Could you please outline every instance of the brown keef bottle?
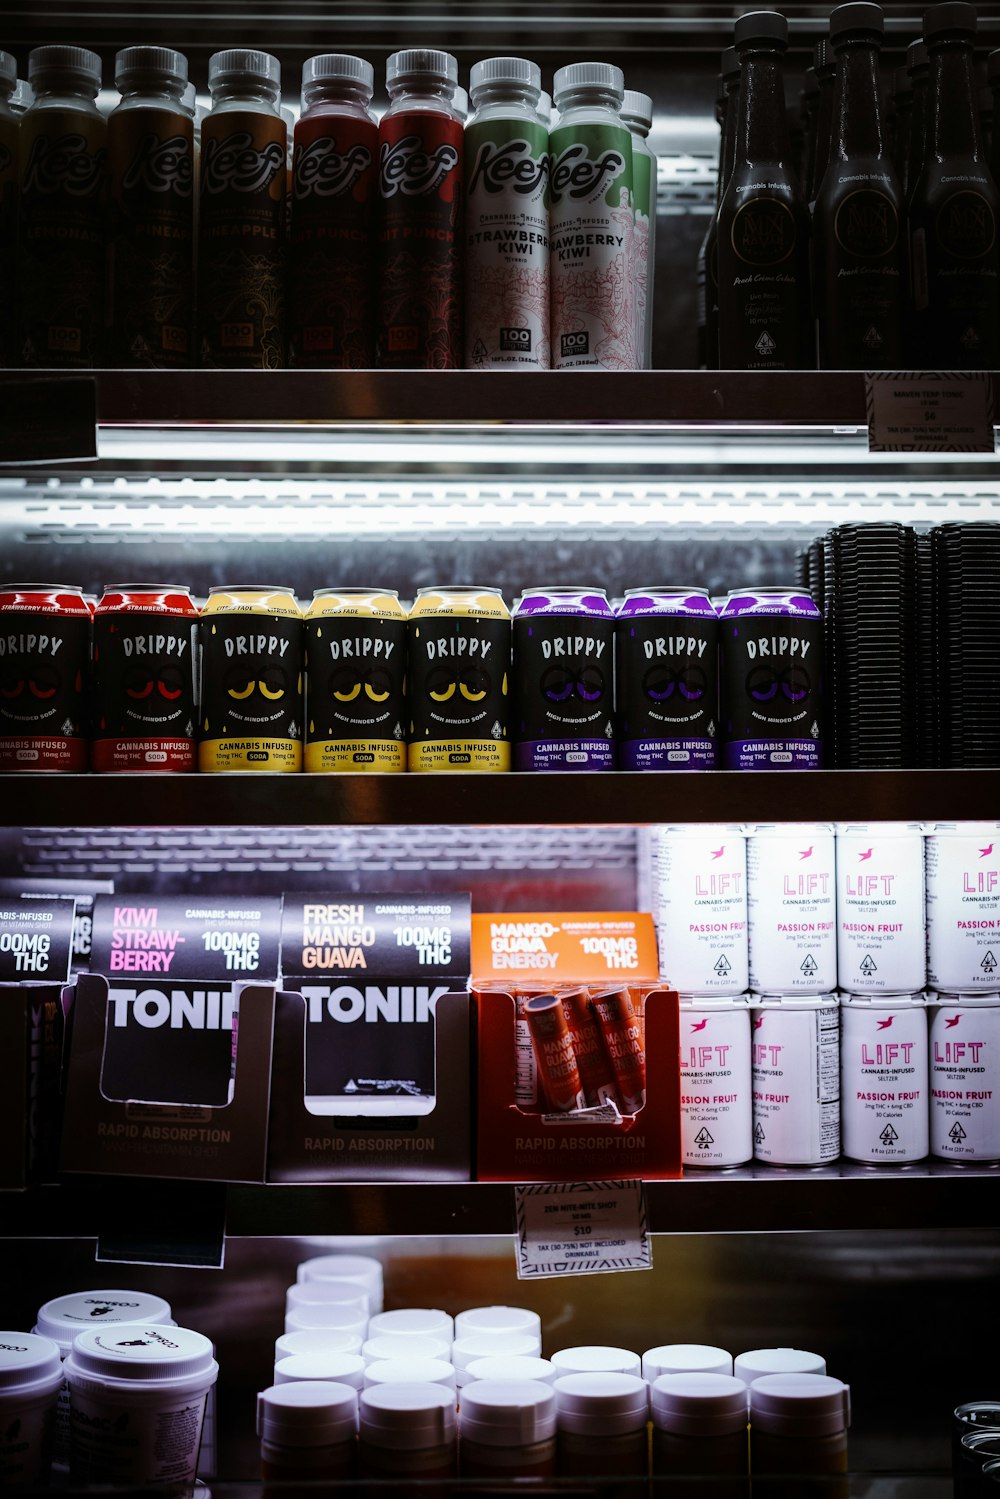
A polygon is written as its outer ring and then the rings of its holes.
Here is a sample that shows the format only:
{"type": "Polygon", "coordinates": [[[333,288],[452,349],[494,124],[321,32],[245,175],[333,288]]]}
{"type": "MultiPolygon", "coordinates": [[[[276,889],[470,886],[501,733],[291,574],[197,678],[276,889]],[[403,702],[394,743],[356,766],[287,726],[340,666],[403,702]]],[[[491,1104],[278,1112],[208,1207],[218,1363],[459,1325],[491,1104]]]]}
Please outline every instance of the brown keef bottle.
{"type": "Polygon", "coordinates": [[[999,193],[985,160],[978,115],[973,58],[976,30],[975,8],[961,0],[945,0],[924,12],[924,37],[930,57],[926,154],[910,205],[912,312],[918,366],[933,369],[987,369],[996,367],[1000,354],[1000,250],[997,240],[999,193]]]}
{"type": "Polygon", "coordinates": [[[735,25],[735,45],[741,61],[740,97],[734,165],[720,208],[718,232],[720,367],[735,370],[795,369],[810,366],[809,217],[791,159],[781,60],[787,43],[787,21],[776,11],[759,11],[742,16],[735,25]]]}
{"type": "Polygon", "coordinates": [[[879,56],[883,27],[882,7],[867,0],[853,0],[834,9],[830,21],[830,40],[837,59],[836,104],[830,161],[815,204],[814,227],[819,362],[821,368],[860,369],[899,368],[901,354],[904,250],[901,194],[883,128],[879,83],[879,56]]]}
{"type": "Polygon", "coordinates": [[[729,47],[722,53],[722,71],[719,77],[719,117],[722,128],[718,177],[716,208],[699,252],[698,269],[699,311],[699,367],[713,369],[719,368],[718,317],[718,208],[732,169],[735,147],[740,71],[739,60],[735,48],[729,47]]]}

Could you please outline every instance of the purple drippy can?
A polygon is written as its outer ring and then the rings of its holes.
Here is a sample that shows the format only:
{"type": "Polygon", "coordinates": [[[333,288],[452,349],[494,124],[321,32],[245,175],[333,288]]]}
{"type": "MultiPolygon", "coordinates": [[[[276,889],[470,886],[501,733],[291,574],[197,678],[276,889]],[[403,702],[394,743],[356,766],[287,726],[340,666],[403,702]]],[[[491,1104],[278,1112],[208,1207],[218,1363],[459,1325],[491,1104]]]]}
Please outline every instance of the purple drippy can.
{"type": "Polygon", "coordinates": [[[513,625],[514,673],[517,706],[514,763],[517,771],[614,769],[614,613],[604,590],[587,587],[540,587],[527,590],[515,607],[513,625]]]}
{"type": "Polygon", "coordinates": [[[721,614],[722,733],[724,769],[819,769],[822,765],[823,618],[811,595],[794,588],[747,588],[729,593],[721,614]]]}
{"type": "Polygon", "coordinates": [[[629,590],[617,612],[616,630],[618,755],[619,768],[629,770],[715,769],[718,714],[718,617],[706,591],[698,588],[648,588],[629,590]]]}

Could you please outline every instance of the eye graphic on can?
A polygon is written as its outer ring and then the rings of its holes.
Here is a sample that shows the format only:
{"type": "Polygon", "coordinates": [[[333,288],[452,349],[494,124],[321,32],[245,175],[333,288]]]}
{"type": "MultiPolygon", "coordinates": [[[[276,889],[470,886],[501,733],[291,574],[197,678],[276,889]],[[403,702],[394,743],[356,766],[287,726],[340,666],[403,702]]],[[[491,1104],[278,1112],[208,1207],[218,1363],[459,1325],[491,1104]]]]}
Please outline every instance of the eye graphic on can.
{"type": "MultiPolygon", "coordinates": [[[[26,678],[19,675],[16,666],[5,665],[3,674],[0,678],[0,694],[9,701],[25,698],[19,716],[25,718],[36,716],[29,699],[34,699],[43,705],[58,692],[61,685],[61,674],[53,667],[39,665],[31,676],[26,678]]],[[[77,691],[80,685],[78,672],[77,691]]]]}
{"type": "Polygon", "coordinates": [[[288,686],[288,681],[284,668],[276,664],[270,664],[259,678],[255,674],[254,669],[248,666],[233,667],[226,677],[226,691],[229,698],[239,703],[240,708],[230,708],[230,716],[238,721],[249,723],[265,723],[275,716],[275,704],[279,704],[284,697],[288,686]]]}
{"type": "Polygon", "coordinates": [[[169,702],[174,702],[180,697],[184,689],[184,682],[181,671],[175,666],[166,666],[155,676],[150,675],[148,668],[137,666],[126,673],[125,684],[125,693],[130,700],[137,703],[157,696],[169,702]]]}
{"type": "Polygon", "coordinates": [[[747,692],[757,702],[771,702],[779,693],[792,703],[799,703],[810,693],[809,675],[799,667],[791,666],[780,672],[766,666],[755,666],[748,674],[746,680],[747,692]]]}
{"type": "Polygon", "coordinates": [[[552,667],[542,675],[540,686],[545,697],[555,703],[565,704],[575,697],[586,703],[591,703],[599,700],[605,688],[603,673],[595,666],[585,665],[576,672],[560,666],[552,667]]]}
{"type": "Polygon", "coordinates": [[[454,667],[443,664],[431,669],[426,678],[425,689],[429,698],[436,703],[451,703],[453,708],[461,709],[461,700],[474,705],[481,703],[491,689],[491,676],[484,668],[469,666],[456,673],[454,667]]]}
{"type": "Polygon", "coordinates": [[[666,702],[675,694],[689,702],[699,702],[704,696],[708,686],[706,674],[700,667],[694,666],[678,670],[657,664],[648,669],[642,680],[643,692],[646,698],[656,703],[666,702]]]}

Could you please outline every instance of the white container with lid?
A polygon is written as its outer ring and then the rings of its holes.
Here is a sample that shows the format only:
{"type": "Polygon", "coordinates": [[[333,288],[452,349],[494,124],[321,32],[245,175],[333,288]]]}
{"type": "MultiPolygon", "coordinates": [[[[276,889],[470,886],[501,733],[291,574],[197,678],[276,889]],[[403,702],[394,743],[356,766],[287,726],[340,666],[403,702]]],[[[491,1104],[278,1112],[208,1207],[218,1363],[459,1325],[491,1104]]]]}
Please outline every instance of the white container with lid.
{"type": "Polygon", "coordinates": [[[523,1334],[535,1336],[541,1344],[541,1318],[536,1312],[523,1308],[503,1306],[488,1306],[468,1309],[457,1314],[454,1323],[454,1335],[456,1340],[472,1336],[523,1334]]]}
{"type": "Polygon", "coordinates": [[[733,1356],[725,1350],[709,1345],[677,1344],[673,1345],[661,1345],[646,1351],[642,1357],[641,1373],[650,1384],[659,1377],[666,1375],[696,1373],[732,1376],[733,1368],[733,1356]]]}
{"type": "Polygon", "coordinates": [[[485,1380],[492,1382],[521,1381],[537,1382],[553,1385],[560,1372],[552,1361],[539,1357],[499,1355],[491,1355],[468,1362],[464,1372],[463,1391],[468,1383],[485,1380]]]}
{"type": "Polygon", "coordinates": [[[286,1291],[286,1311],[292,1311],[302,1306],[338,1306],[353,1309],[364,1314],[367,1319],[371,1314],[369,1294],[356,1283],[325,1280],[292,1284],[286,1291]]]}
{"type": "Polygon", "coordinates": [[[734,1433],[745,1435],[748,1415],[748,1386],[737,1376],[715,1373],[688,1372],[660,1375],[650,1387],[650,1401],[653,1426],[659,1430],[685,1436],[723,1436],[734,1433]]]}
{"type": "Polygon", "coordinates": [[[374,1257],[344,1253],[318,1256],[298,1264],[296,1279],[300,1283],[319,1281],[327,1279],[353,1281],[369,1294],[372,1314],[380,1313],[382,1308],[384,1276],[381,1262],[374,1257]]]}
{"type": "Polygon", "coordinates": [[[358,1393],[352,1386],[334,1382],[310,1382],[304,1381],[273,1386],[259,1393],[257,1399],[256,1430],[261,1442],[261,1458],[265,1477],[290,1476],[290,1467],[298,1474],[312,1474],[316,1477],[353,1476],[353,1457],[358,1420],[358,1393]]]}
{"type": "Polygon", "coordinates": [[[53,1340],[39,1335],[0,1331],[0,1481],[5,1486],[23,1488],[47,1482],[52,1454],[56,1404],[64,1380],[59,1347],[53,1340]]]}
{"type": "Polygon", "coordinates": [[[776,1374],[755,1379],[749,1388],[751,1467],[754,1474],[796,1474],[796,1484],[813,1475],[846,1473],[847,1466],[847,1430],[850,1423],[850,1391],[840,1380],[817,1374],[776,1374]]]}
{"type": "Polygon", "coordinates": [[[807,1373],[817,1375],[826,1375],[826,1364],[824,1358],[812,1352],[791,1348],[780,1347],[751,1350],[735,1356],[732,1373],[748,1385],[757,1378],[770,1375],[807,1373]]]}
{"type": "Polygon", "coordinates": [[[357,1307],[326,1303],[303,1303],[286,1312],[284,1328],[286,1333],[311,1330],[344,1331],[352,1332],[364,1340],[368,1333],[369,1317],[357,1307]]]}
{"type": "Polygon", "coordinates": [[[71,1398],[71,1437],[70,1464],[74,1482],[135,1485],[194,1482],[206,1400],[219,1375],[210,1339],[187,1329],[146,1323],[88,1330],[78,1336],[64,1367],[71,1398]]]}
{"type": "Polygon", "coordinates": [[[409,1383],[372,1386],[361,1394],[359,1413],[361,1467],[362,1477],[401,1477],[425,1479],[454,1476],[457,1470],[456,1430],[457,1426],[455,1393],[438,1385],[409,1383]]]}
{"type": "Polygon", "coordinates": [[[636,1375],[613,1372],[572,1373],[559,1378],[555,1385],[560,1468],[561,1475],[592,1479],[604,1476],[645,1477],[648,1471],[648,1385],[636,1375]]]}
{"type": "Polygon", "coordinates": [[[325,1353],[320,1352],[289,1355],[277,1361],[274,1367],[274,1385],[279,1386],[287,1383],[308,1382],[330,1382],[343,1384],[358,1390],[362,1389],[365,1364],[360,1354],[325,1353]]]}
{"type": "Polygon", "coordinates": [[[404,1358],[448,1359],[453,1347],[445,1339],[418,1335],[383,1334],[366,1340],[360,1350],[366,1364],[404,1358]]]}
{"type": "Polygon", "coordinates": [[[364,1370],[364,1388],[394,1384],[430,1384],[454,1391],[456,1387],[456,1377],[453,1365],[445,1359],[412,1357],[403,1357],[369,1363],[364,1370]]]}
{"type": "Polygon", "coordinates": [[[323,1329],[313,1329],[305,1331],[284,1333],[275,1341],[275,1362],[286,1357],[303,1354],[359,1354],[362,1350],[362,1339],[360,1334],[347,1330],[323,1329]]]}
{"type": "Polygon", "coordinates": [[[454,1322],[450,1315],[438,1309],[416,1308],[405,1308],[381,1313],[371,1318],[369,1325],[369,1337],[376,1337],[384,1334],[430,1336],[445,1339],[449,1345],[454,1341],[454,1322]]]}
{"type": "Polygon", "coordinates": [[[505,1477],[509,1479],[544,1479],[556,1475],[556,1398],[550,1386],[534,1381],[493,1381],[483,1380],[466,1386],[459,1409],[459,1427],[462,1474],[469,1478],[505,1477]]]}
{"type": "Polygon", "coordinates": [[[450,1357],[455,1368],[458,1388],[462,1388],[469,1380],[468,1369],[471,1364],[481,1359],[494,1357],[515,1358],[537,1358],[541,1356],[541,1341],[530,1334],[486,1334],[458,1338],[452,1346],[450,1357]]]}
{"type": "Polygon", "coordinates": [[[561,1350],[553,1354],[551,1361],[557,1370],[557,1376],[581,1373],[613,1373],[641,1377],[641,1358],[631,1350],[605,1345],[582,1345],[561,1350]]]}
{"type": "Polygon", "coordinates": [[[930,1154],[955,1162],[990,1162],[1000,1160],[1000,994],[961,994],[943,993],[930,997],[930,1154]]]}

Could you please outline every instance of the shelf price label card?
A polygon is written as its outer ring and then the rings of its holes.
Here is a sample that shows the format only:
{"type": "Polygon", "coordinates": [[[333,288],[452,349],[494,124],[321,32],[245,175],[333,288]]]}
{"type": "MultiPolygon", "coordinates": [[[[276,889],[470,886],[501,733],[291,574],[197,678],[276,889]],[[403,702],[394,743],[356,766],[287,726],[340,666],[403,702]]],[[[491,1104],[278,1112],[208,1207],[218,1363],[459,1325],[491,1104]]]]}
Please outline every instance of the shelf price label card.
{"type": "Polygon", "coordinates": [[[993,378],[989,372],[886,371],[866,374],[866,394],[870,452],[944,452],[995,453],[993,378]]]}
{"type": "Polygon", "coordinates": [[[514,1186],[517,1228],[517,1278],[530,1279],[588,1273],[605,1273],[652,1268],[652,1258],[648,1236],[645,1192],[641,1181],[607,1181],[593,1182],[543,1183],[514,1186]]]}

